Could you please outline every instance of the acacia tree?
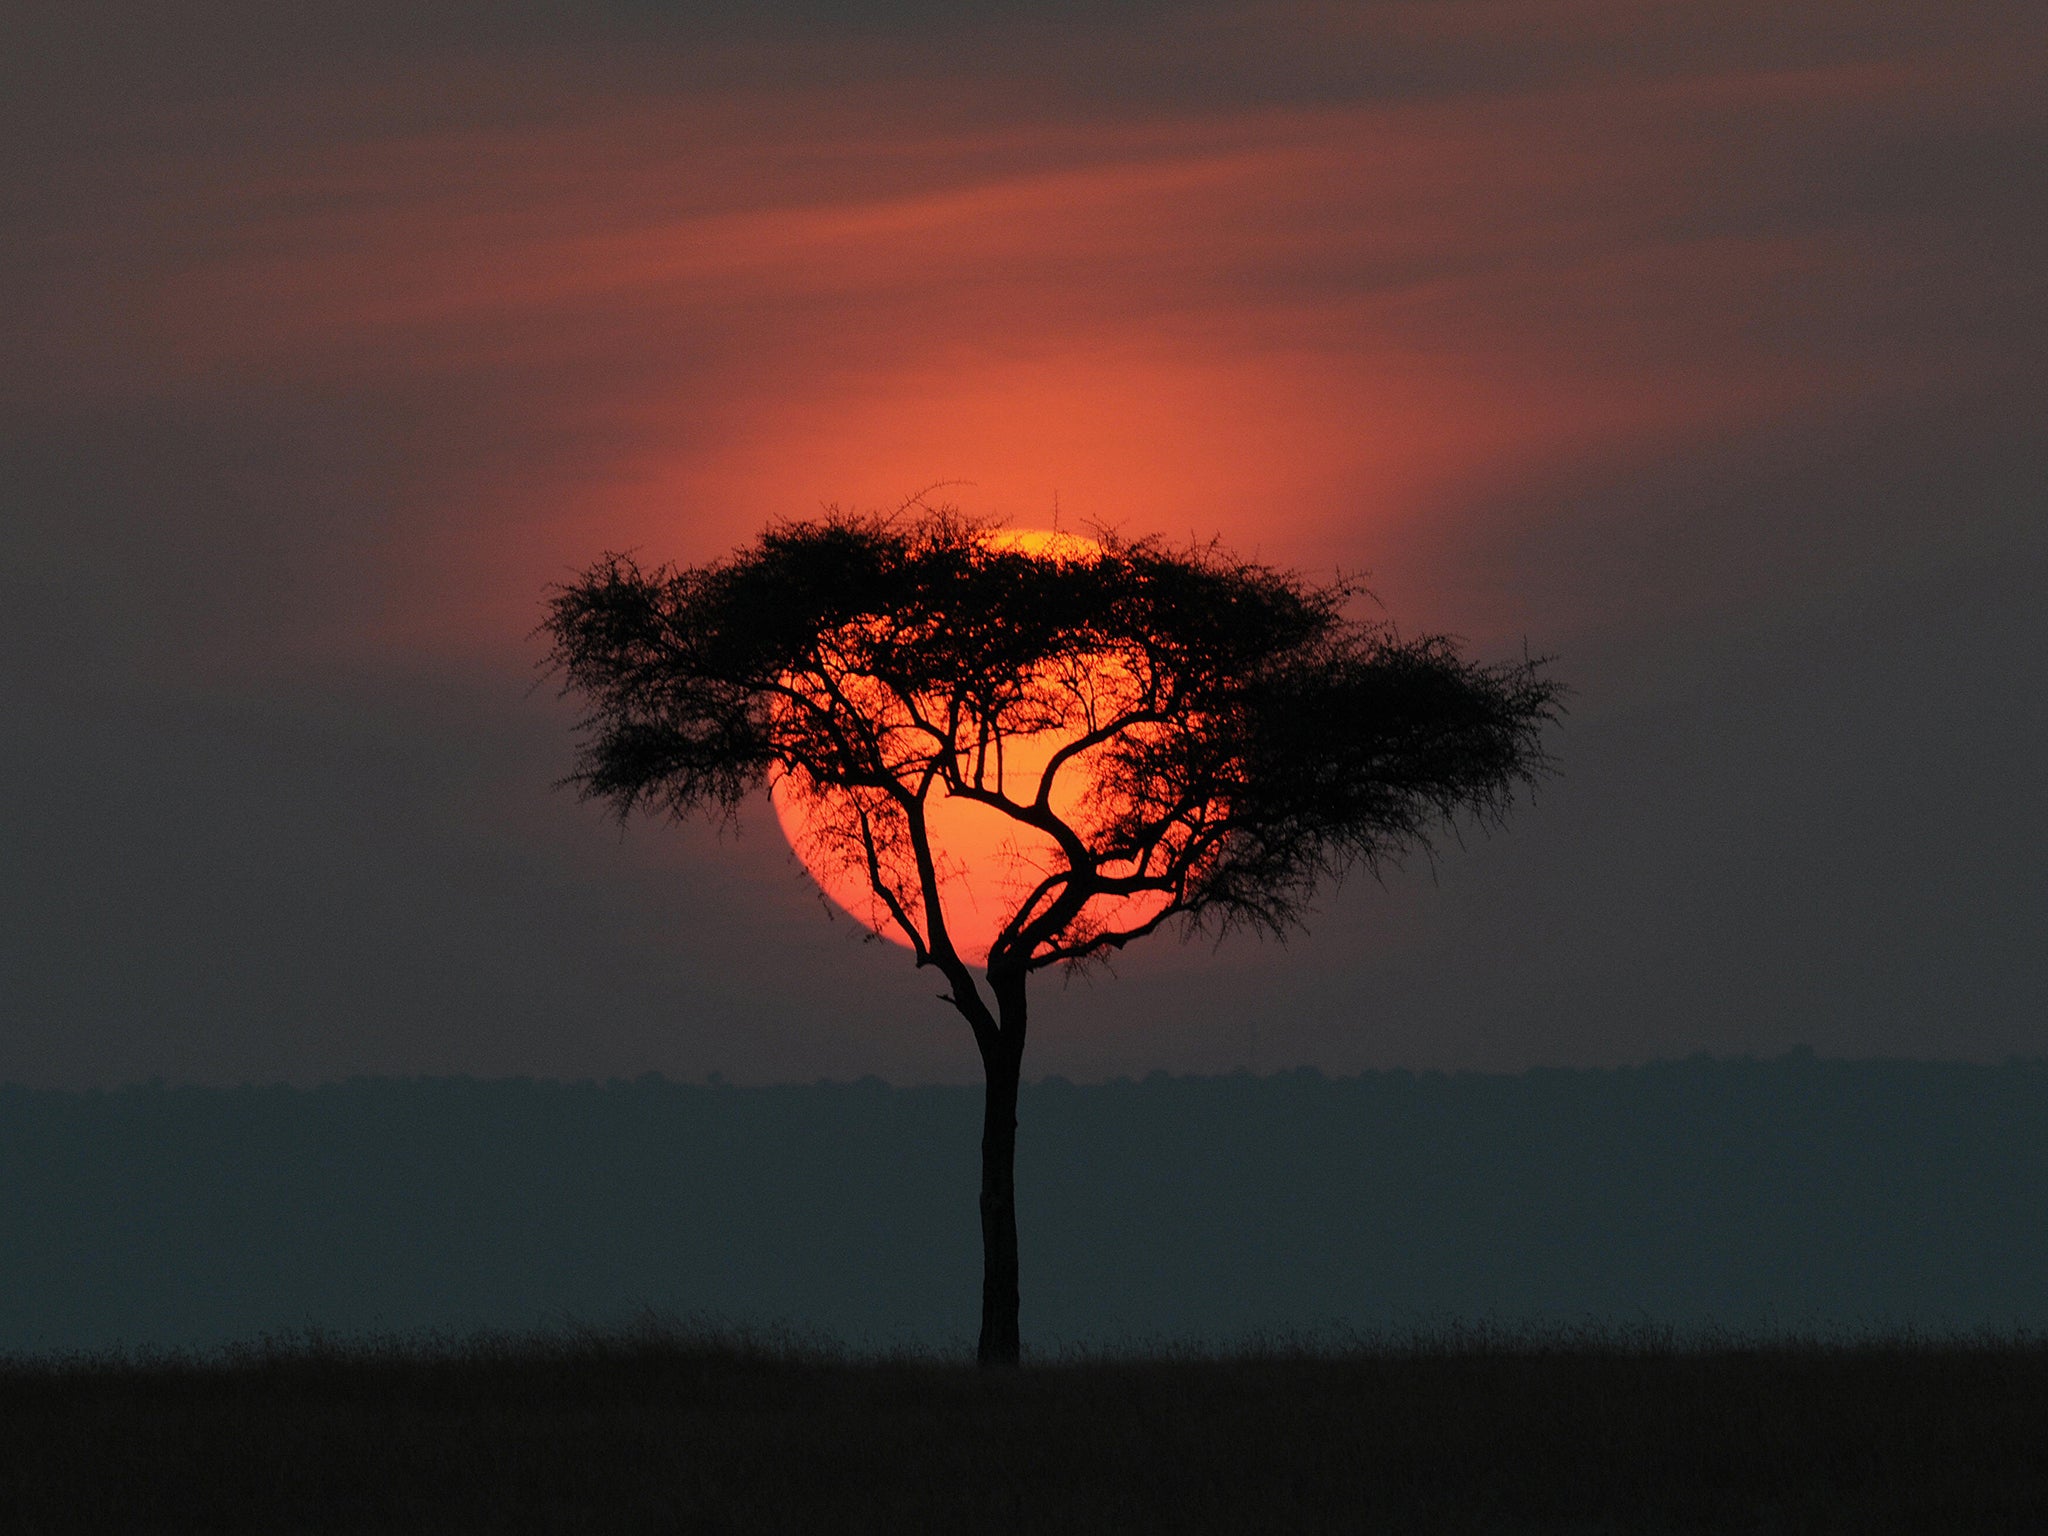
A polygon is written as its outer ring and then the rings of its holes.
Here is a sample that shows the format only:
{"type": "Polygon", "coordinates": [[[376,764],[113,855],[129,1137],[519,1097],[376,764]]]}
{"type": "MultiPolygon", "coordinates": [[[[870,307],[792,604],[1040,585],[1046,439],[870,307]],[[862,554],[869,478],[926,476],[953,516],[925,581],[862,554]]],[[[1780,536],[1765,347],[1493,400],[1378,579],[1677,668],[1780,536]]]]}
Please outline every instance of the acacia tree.
{"type": "Polygon", "coordinates": [[[614,553],[553,594],[544,628],[558,674],[587,704],[573,784],[625,816],[637,807],[729,817],[763,784],[799,810],[811,857],[853,871],[919,965],[939,970],[979,1049],[986,1080],[980,1208],[985,1260],[979,1359],[999,1364],[1019,1357],[1018,1266],[1013,1165],[1030,974],[1098,961],[1156,929],[1290,931],[1322,882],[1360,865],[1375,872],[1467,813],[1494,820],[1547,765],[1540,739],[1562,692],[1535,661],[1471,664],[1445,636],[1402,637],[1390,624],[1351,617],[1355,583],[1318,584],[1202,546],[1180,549],[1106,533],[1037,547],[941,508],[892,517],[837,513],[775,526],[725,560],[692,568],[652,567],[614,553]],[[933,823],[947,800],[981,807],[1014,829],[1000,925],[984,945],[960,941],[959,881],[933,823]]]}

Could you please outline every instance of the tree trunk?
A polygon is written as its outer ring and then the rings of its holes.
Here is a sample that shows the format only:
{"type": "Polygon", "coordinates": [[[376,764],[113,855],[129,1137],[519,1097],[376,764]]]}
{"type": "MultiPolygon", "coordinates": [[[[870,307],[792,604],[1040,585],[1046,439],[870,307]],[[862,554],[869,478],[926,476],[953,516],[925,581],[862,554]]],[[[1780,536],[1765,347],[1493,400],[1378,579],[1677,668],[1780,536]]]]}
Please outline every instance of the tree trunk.
{"type": "Polygon", "coordinates": [[[1023,981],[1019,976],[1013,986],[996,985],[1001,1024],[992,1049],[983,1051],[986,1080],[980,1207],[984,1252],[982,1316],[977,1358],[982,1366],[1015,1365],[1020,1358],[1019,1265],[1014,1176],[1017,1104],[1024,1033],[1023,981]]]}

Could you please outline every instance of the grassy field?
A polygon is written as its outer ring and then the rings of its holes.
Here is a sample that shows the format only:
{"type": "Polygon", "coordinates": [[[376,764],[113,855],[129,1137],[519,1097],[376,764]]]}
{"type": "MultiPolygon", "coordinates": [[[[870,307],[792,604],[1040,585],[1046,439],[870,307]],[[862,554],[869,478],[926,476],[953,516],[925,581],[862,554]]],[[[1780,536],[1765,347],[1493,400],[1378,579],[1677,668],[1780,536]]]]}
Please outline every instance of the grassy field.
{"type": "Polygon", "coordinates": [[[0,1363],[0,1523],[7,1532],[928,1532],[1328,1531],[1449,1532],[2036,1532],[2048,1530],[2048,1343],[2021,1340],[1675,1341],[1655,1337],[1458,1335],[1428,1340],[1210,1357],[1173,1352],[1046,1361],[996,1374],[951,1359],[860,1358],[826,1349],[652,1331],[601,1336],[352,1344],[300,1340],[199,1358],[21,1359],[0,1363]]]}

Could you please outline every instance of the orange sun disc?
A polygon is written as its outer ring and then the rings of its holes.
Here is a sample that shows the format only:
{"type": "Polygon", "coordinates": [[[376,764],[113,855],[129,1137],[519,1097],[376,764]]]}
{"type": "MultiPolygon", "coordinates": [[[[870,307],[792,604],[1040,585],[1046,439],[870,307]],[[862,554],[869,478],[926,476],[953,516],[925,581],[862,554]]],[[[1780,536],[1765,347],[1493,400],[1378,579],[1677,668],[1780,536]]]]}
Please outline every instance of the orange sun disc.
{"type": "MultiPolygon", "coordinates": [[[[1048,834],[1018,822],[999,809],[951,794],[936,782],[926,798],[925,817],[937,871],[941,914],[952,944],[963,959],[979,965],[1034,886],[1065,866],[1056,841],[1048,834]]],[[[858,808],[846,791],[821,791],[799,772],[774,776],[769,789],[779,826],[811,876],[834,903],[887,939],[909,946],[909,940],[874,887],[864,848],[851,830],[858,822],[858,808]]],[[[1080,733],[1077,718],[1056,728],[1007,736],[993,786],[1013,801],[1034,799],[1051,757],[1080,733]]],[[[993,530],[982,537],[987,547],[1056,561],[1087,560],[1100,554],[1100,545],[1085,537],[1048,529],[993,530]]],[[[1055,775],[1048,805],[1086,840],[1098,785],[1089,760],[1104,748],[1069,759],[1055,775]]],[[[1132,928],[1157,913],[1167,899],[1161,892],[1136,895],[1094,898],[1069,929],[1132,928]]],[[[899,862],[892,881],[914,922],[923,927],[926,921],[913,875],[899,862]]],[[[1104,658],[1094,670],[1097,688],[1112,688],[1120,665],[1104,658]]]]}

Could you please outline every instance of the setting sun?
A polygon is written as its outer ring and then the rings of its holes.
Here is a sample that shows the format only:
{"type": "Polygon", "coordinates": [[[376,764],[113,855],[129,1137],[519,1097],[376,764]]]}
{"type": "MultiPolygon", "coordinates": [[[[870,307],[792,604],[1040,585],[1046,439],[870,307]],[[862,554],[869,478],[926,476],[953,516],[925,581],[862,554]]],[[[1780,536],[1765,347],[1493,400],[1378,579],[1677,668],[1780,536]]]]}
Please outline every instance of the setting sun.
{"type": "MultiPolygon", "coordinates": [[[[947,930],[962,957],[977,965],[986,961],[990,946],[1035,886],[1064,863],[1054,839],[987,805],[953,795],[938,783],[927,802],[926,812],[947,930]]],[[[835,904],[893,942],[909,942],[876,893],[860,853],[831,834],[845,823],[799,775],[785,774],[772,780],[771,797],[782,831],[812,877],[835,904]]],[[[998,794],[1027,803],[1036,797],[1056,754],[1080,736],[1089,708],[1130,692],[1130,673],[1114,657],[1097,656],[1079,687],[1072,678],[1031,678],[1053,724],[1046,729],[1007,734],[989,776],[998,794]]],[[[986,548],[1055,561],[1086,561],[1101,554],[1096,540],[1063,531],[1031,528],[989,530],[979,540],[986,548]]],[[[1100,747],[1054,765],[1049,807],[1064,823],[1084,830],[1096,785],[1092,762],[1100,747]]],[[[1135,926],[1153,915],[1167,899],[1163,892],[1139,896],[1097,898],[1085,911],[1086,920],[1111,927],[1135,926]]],[[[905,743],[905,772],[929,750],[923,742],[905,743]]]]}

